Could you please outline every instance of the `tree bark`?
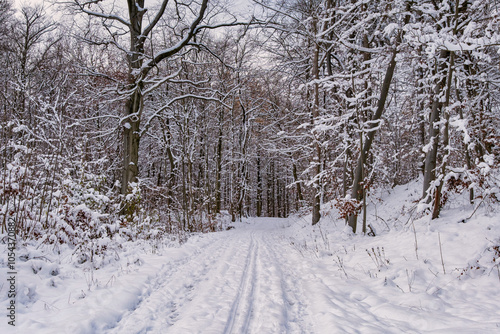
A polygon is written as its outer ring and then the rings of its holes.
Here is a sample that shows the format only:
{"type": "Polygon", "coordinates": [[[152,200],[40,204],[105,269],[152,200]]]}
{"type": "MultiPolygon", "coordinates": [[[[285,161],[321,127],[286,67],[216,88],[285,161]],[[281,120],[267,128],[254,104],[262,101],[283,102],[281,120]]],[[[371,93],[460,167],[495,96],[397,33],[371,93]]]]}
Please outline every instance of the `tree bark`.
{"type": "Polygon", "coordinates": [[[139,165],[140,119],[137,115],[139,115],[142,109],[143,103],[143,97],[141,93],[134,93],[130,99],[126,103],[125,109],[128,116],[124,121],[123,126],[123,166],[121,190],[121,194],[127,194],[129,184],[137,182],[138,171],[139,165]]]}
{"type": "Polygon", "coordinates": [[[257,161],[257,184],[256,205],[256,214],[259,218],[262,214],[262,187],[261,166],[261,161],[260,152],[258,152],[257,161]]]}
{"type": "MultiPolygon", "coordinates": [[[[144,0],[127,0],[130,22],[130,51],[127,57],[129,70],[128,77],[128,87],[132,92],[128,97],[125,103],[125,117],[123,121],[123,159],[122,174],[121,193],[124,195],[128,193],[128,184],[137,182],[139,167],[140,120],[143,106],[143,95],[142,91],[143,85],[141,82],[137,82],[137,73],[141,68],[143,63],[144,43],[145,39],[142,35],[142,20],[144,12],[144,0]]],[[[123,209],[128,211],[128,208],[123,209]]]]}
{"type": "Polygon", "coordinates": [[[221,183],[222,161],[222,148],[223,134],[222,130],[223,122],[222,110],[219,116],[219,131],[216,152],[216,170],[215,193],[215,212],[220,214],[221,208],[221,183]]]}
{"type": "MultiPolygon", "coordinates": [[[[443,144],[445,152],[442,160],[441,169],[441,175],[445,176],[447,164],[447,159],[450,153],[449,148],[449,111],[445,111],[445,121],[443,135],[443,144]]],[[[449,106],[452,83],[454,60],[455,56],[454,52],[451,52],[450,56],[448,72],[447,79],[447,86],[445,96],[445,101],[444,106],[445,108],[449,106]]],[[[433,211],[432,216],[432,220],[438,217],[442,206],[441,199],[442,191],[444,180],[441,180],[435,191],[433,211]]]]}
{"type": "MultiPolygon", "coordinates": [[[[142,113],[144,97],[143,93],[144,85],[143,81],[147,76],[151,69],[155,67],[158,63],[180,52],[190,41],[194,37],[198,30],[198,26],[203,18],[207,7],[208,0],[202,1],[198,15],[191,24],[185,36],[174,46],[162,52],[157,53],[153,58],[144,64],[144,45],[147,37],[163,15],[169,0],[163,0],[161,7],[148,26],[143,29],[143,17],[146,11],[144,4],[144,0],[127,0],[129,23],[124,22],[115,16],[110,19],[118,20],[123,23],[127,24],[130,35],[130,45],[127,60],[129,69],[127,90],[131,92],[128,96],[125,103],[125,116],[123,122],[123,159],[121,193],[127,195],[129,183],[137,181],[139,170],[139,158],[140,124],[142,113]]],[[[90,15],[103,17],[103,15],[93,12],[83,11],[90,15]]]]}
{"type": "MultiPolygon", "coordinates": [[[[320,179],[321,167],[321,148],[319,144],[318,138],[314,138],[314,155],[313,159],[315,174],[315,179],[313,187],[314,188],[312,214],[312,226],[318,223],[321,217],[320,211],[321,207],[321,183],[320,179]]],[[[312,73],[313,80],[317,80],[313,85],[314,89],[312,115],[312,120],[313,126],[319,115],[319,85],[317,81],[319,79],[319,45],[315,44],[314,49],[312,73]]],[[[313,25],[315,26],[317,22],[313,19],[313,25]]]]}
{"type": "MultiPolygon", "coordinates": [[[[363,144],[363,148],[358,159],[353,181],[353,185],[351,191],[351,198],[361,201],[363,198],[362,185],[363,187],[363,169],[366,162],[366,157],[370,150],[378,127],[380,123],[385,104],[389,91],[396,65],[397,45],[394,50],[388,67],[386,71],[376,111],[371,121],[363,144]]],[[[356,234],[357,218],[357,213],[353,213],[348,216],[348,224],[356,234]]]]}

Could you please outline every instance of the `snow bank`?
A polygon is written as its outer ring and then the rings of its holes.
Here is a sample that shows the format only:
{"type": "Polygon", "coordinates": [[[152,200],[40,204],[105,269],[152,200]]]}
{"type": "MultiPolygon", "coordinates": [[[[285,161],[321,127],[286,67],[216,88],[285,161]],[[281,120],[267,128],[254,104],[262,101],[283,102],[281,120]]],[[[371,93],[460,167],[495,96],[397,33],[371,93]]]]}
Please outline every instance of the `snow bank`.
{"type": "Polygon", "coordinates": [[[351,325],[356,318],[365,318],[377,325],[380,332],[385,327],[387,332],[488,333],[500,330],[500,216],[496,207],[490,204],[479,210],[468,220],[475,208],[458,195],[443,212],[441,218],[431,221],[429,216],[418,215],[415,210],[420,191],[420,183],[414,182],[407,185],[399,186],[389,192],[372,195],[369,201],[367,222],[378,232],[376,237],[350,234],[333,208],[325,208],[321,222],[313,227],[309,225],[310,216],[303,217],[290,224],[286,234],[291,243],[308,260],[320,263],[319,267],[332,268],[331,286],[348,300],[356,301],[355,317],[349,317],[349,327],[338,328],[343,331],[370,331],[360,325],[351,325]],[[387,327],[379,325],[389,320],[387,327]]]}

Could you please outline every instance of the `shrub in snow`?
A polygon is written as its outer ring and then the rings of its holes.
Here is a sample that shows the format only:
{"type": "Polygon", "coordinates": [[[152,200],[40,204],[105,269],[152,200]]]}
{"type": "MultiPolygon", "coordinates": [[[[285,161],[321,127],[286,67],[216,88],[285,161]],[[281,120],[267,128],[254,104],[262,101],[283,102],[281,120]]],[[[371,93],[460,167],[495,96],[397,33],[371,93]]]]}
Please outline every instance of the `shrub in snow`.
{"type": "Polygon", "coordinates": [[[362,207],[361,202],[355,199],[353,199],[348,196],[345,198],[338,198],[334,203],[335,208],[338,210],[340,220],[341,219],[347,219],[348,216],[353,215],[358,215],[361,211],[362,207]]]}

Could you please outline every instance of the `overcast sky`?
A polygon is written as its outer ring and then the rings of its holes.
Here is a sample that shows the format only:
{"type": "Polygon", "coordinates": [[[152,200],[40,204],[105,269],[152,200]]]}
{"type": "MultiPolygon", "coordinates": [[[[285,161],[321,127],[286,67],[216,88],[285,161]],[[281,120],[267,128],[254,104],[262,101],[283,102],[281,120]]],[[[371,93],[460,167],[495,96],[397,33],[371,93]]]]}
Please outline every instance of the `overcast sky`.
{"type": "MultiPolygon", "coordinates": [[[[226,1],[228,5],[233,13],[240,14],[243,16],[247,16],[252,14],[253,0],[234,0],[232,1],[226,1]]],[[[52,4],[56,0],[13,0],[14,7],[18,9],[25,5],[44,4],[45,9],[49,9],[54,6],[52,4]]],[[[150,5],[155,2],[159,2],[162,0],[145,0],[146,5],[150,5]]],[[[120,2],[126,3],[126,0],[115,0],[119,3],[120,2]]],[[[107,2],[111,1],[103,0],[107,2]]]]}

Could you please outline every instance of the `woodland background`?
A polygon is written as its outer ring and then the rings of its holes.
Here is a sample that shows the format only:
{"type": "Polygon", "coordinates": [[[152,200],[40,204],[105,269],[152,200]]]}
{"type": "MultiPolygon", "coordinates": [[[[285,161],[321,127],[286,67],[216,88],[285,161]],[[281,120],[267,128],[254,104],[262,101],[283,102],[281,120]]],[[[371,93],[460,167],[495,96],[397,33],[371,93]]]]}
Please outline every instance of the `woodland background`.
{"type": "Polygon", "coordinates": [[[293,213],[312,213],[312,224],[319,221],[323,204],[331,201],[353,229],[372,234],[363,209],[371,189],[400,185],[419,178],[423,188],[417,209],[436,218],[452,192],[466,192],[474,205],[498,201],[500,76],[500,5],[494,0],[425,0],[369,1],[331,0],[253,1],[241,14],[241,6],[221,1],[168,0],[146,3],[142,0],[114,1],[67,0],[50,4],[13,7],[11,0],[0,0],[0,217],[4,234],[7,220],[15,218],[19,238],[53,245],[68,244],[81,250],[82,262],[104,252],[107,240],[117,233],[130,239],[157,239],[167,235],[183,235],[188,231],[216,231],[227,214],[233,221],[248,216],[285,217],[293,213]]]}

